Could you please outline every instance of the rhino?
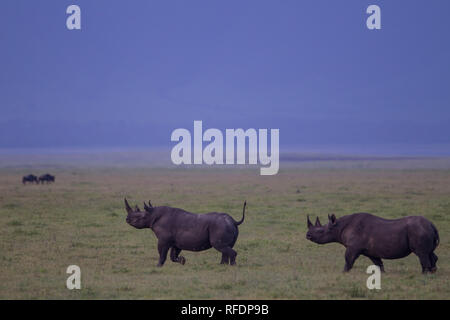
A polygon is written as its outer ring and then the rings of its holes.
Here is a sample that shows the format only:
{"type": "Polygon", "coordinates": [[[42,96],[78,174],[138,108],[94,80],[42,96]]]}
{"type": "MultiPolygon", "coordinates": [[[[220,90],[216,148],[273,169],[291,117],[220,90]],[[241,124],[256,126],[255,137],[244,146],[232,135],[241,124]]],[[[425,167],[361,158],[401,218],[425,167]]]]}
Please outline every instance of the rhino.
{"type": "Polygon", "coordinates": [[[307,224],[308,230],[306,235],[307,239],[318,244],[324,244],[334,242],[340,243],[346,247],[344,272],[350,271],[356,259],[361,255],[367,257],[384,272],[383,259],[397,259],[405,257],[412,253],[418,255],[422,268],[422,273],[433,273],[437,270],[436,263],[438,258],[434,252],[439,243],[439,234],[434,224],[422,216],[410,216],[392,220],[385,219],[368,213],[356,213],[336,218],[335,214],[328,215],[329,223],[322,227],[318,216],[314,226],[307,215],[307,224]]]}
{"type": "Polygon", "coordinates": [[[240,221],[234,220],[229,214],[214,212],[203,214],[196,214],[188,212],[182,209],[165,206],[153,207],[149,200],[148,206],[144,201],[144,212],[137,205],[133,210],[125,197],[125,206],[127,213],[126,223],[138,229],[150,228],[154,233],[158,240],[158,244],[159,260],[157,266],[162,267],[166,260],[170,248],[170,260],[184,265],[186,260],[183,256],[179,256],[182,250],[193,251],[201,251],[213,248],[222,253],[221,264],[226,264],[235,265],[237,253],[233,248],[239,235],[238,226],[244,222],[245,214],[246,202],[244,202],[242,217],[240,221]]]}

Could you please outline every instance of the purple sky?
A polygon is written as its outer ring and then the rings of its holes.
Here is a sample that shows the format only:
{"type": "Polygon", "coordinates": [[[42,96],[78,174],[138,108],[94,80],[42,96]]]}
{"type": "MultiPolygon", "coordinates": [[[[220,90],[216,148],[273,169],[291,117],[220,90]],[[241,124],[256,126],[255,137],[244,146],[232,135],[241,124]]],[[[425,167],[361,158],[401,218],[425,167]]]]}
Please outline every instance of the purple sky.
{"type": "Polygon", "coordinates": [[[418,1],[405,0],[389,1],[365,0],[256,1],[252,0],[238,1],[159,1],[135,0],[131,1],[1,0],[0,8],[0,148],[125,147],[171,147],[170,133],[181,126],[192,130],[193,120],[203,120],[204,128],[280,128],[280,147],[302,151],[305,147],[337,151],[353,146],[354,150],[382,150],[392,148],[414,153],[435,146],[434,152],[450,155],[450,29],[449,24],[450,0],[418,1]],[[82,31],[66,30],[66,8],[75,2],[82,9],[82,31]],[[382,12],[382,30],[371,31],[366,28],[366,9],[371,4],[380,5],[382,12]]]}

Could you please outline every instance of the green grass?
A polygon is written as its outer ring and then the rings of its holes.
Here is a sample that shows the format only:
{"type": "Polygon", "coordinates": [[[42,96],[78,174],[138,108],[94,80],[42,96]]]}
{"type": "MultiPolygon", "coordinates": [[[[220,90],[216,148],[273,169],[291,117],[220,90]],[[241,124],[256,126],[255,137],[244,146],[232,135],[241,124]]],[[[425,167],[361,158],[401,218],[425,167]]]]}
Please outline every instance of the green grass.
{"type": "Polygon", "coordinates": [[[282,169],[277,176],[260,176],[258,170],[167,169],[145,168],[66,168],[44,169],[57,175],[56,184],[40,186],[33,185],[21,186],[21,176],[29,171],[18,168],[0,169],[0,299],[450,299],[450,171],[425,169],[356,169],[296,168],[282,169]],[[441,243],[436,252],[439,257],[437,274],[423,276],[417,257],[413,255],[399,260],[385,261],[386,274],[382,275],[381,290],[367,290],[365,269],[372,263],[364,257],[358,259],[353,270],[347,274],[342,273],[344,262],[344,247],[338,244],[318,245],[305,240],[306,215],[319,216],[324,223],[329,212],[338,216],[361,211],[369,212],[388,218],[417,214],[424,215],[434,222],[440,231],[441,243]],[[184,266],[168,261],[163,268],[157,268],[156,239],[151,230],[137,230],[125,224],[124,196],[134,205],[150,199],[154,205],[168,205],[199,213],[223,211],[240,220],[243,201],[247,200],[247,215],[235,247],[238,254],[236,267],[220,265],[220,254],[213,249],[198,253],[182,251],[187,261],[184,266]],[[65,286],[67,277],[66,268],[73,263],[81,267],[83,289],[70,291],[65,286]]]}

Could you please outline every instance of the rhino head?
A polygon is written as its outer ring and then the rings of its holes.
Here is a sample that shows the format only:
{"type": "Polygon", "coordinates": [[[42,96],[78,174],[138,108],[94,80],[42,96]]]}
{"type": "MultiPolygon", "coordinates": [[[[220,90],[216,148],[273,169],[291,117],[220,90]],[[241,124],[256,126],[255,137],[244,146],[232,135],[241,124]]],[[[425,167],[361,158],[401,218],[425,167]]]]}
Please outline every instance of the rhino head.
{"type": "Polygon", "coordinates": [[[141,211],[137,204],[134,209],[130,206],[127,200],[125,198],[125,206],[127,214],[126,222],[130,225],[138,229],[149,228],[151,227],[151,216],[153,211],[153,207],[150,202],[148,206],[144,201],[144,211],[141,211]]]}
{"type": "Polygon", "coordinates": [[[336,242],[338,238],[338,222],[336,216],[333,214],[328,216],[329,221],[327,225],[322,226],[318,217],[317,217],[314,226],[311,222],[308,214],[307,219],[308,232],[307,230],[306,238],[311,241],[319,244],[323,244],[332,242],[336,242]]]}

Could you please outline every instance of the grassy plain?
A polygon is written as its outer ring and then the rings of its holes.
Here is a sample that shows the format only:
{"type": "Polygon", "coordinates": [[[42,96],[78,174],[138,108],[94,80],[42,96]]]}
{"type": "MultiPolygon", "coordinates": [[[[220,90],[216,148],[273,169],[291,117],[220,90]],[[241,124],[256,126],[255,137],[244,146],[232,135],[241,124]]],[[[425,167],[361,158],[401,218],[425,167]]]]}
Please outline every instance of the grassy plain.
{"type": "Polygon", "coordinates": [[[276,176],[260,176],[258,169],[226,168],[190,169],[186,168],[70,165],[0,166],[0,299],[450,299],[450,180],[449,160],[438,160],[439,166],[419,160],[412,166],[411,161],[396,159],[379,165],[379,160],[356,160],[342,164],[306,162],[300,165],[292,164],[283,167],[276,176]],[[306,240],[306,215],[319,216],[323,223],[331,211],[338,216],[363,211],[390,218],[421,214],[431,219],[439,229],[441,242],[436,252],[439,257],[437,274],[424,276],[415,254],[401,260],[385,261],[386,274],[382,275],[382,290],[366,289],[366,269],[372,262],[361,256],[350,273],[343,275],[344,247],[338,244],[318,245],[306,240]],[[240,219],[244,198],[248,202],[246,220],[240,227],[240,234],[235,248],[238,253],[236,267],[220,265],[220,254],[213,249],[201,253],[183,252],[187,260],[185,266],[167,261],[163,268],[157,268],[156,239],[151,230],[135,230],[125,223],[124,197],[141,206],[143,201],[151,199],[154,205],[168,205],[199,213],[214,211],[228,212],[236,219],[240,219]],[[32,172],[43,173],[48,171],[56,175],[56,183],[52,185],[21,185],[21,176],[32,172]],[[82,289],[69,291],[66,287],[66,267],[73,264],[80,266],[82,274],[82,289]]]}

